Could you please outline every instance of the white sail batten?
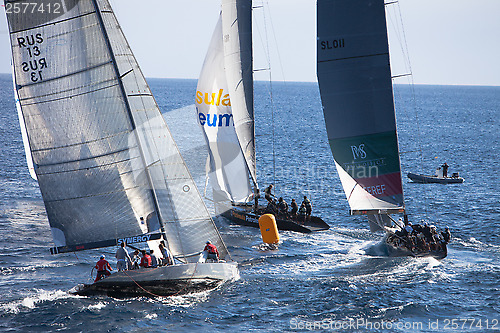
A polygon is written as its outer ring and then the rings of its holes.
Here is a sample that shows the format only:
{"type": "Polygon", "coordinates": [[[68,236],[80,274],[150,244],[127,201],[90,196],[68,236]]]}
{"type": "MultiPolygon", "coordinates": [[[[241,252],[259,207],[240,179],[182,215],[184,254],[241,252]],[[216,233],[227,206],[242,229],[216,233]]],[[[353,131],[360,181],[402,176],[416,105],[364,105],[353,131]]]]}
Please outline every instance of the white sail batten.
{"type": "MultiPolygon", "coordinates": [[[[34,166],[56,246],[74,247],[80,244],[102,244],[111,239],[119,239],[159,231],[162,226],[172,253],[179,257],[200,251],[208,239],[218,246],[223,258],[227,251],[202,200],[123,34],[107,0],[65,1],[64,13],[59,14],[38,12],[32,15],[8,13],[16,87],[34,166]]],[[[198,258],[185,258],[193,263],[198,258]]]]}
{"type": "Polygon", "coordinates": [[[317,0],[317,73],[325,120],[330,145],[344,190],[353,214],[375,214],[379,211],[403,211],[404,204],[392,87],[384,0],[317,0]]]}
{"type": "Polygon", "coordinates": [[[235,130],[231,105],[224,65],[222,26],[221,16],[217,22],[198,81],[196,96],[196,118],[204,134],[209,153],[209,165],[208,174],[213,190],[214,201],[228,201],[244,203],[251,200],[252,192],[246,165],[235,130]]]}
{"type": "Polygon", "coordinates": [[[229,91],[232,103],[232,111],[235,130],[251,177],[254,183],[257,184],[256,171],[255,139],[254,116],[253,87],[253,66],[252,43],[252,0],[222,0],[222,27],[224,54],[224,63],[229,91]]]}

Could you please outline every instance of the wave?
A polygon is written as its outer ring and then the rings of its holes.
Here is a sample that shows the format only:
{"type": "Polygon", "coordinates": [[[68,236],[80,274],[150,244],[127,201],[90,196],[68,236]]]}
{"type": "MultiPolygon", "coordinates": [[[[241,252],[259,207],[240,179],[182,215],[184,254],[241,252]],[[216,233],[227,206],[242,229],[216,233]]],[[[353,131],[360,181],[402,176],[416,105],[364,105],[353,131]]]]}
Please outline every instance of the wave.
{"type": "Polygon", "coordinates": [[[466,248],[470,248],[479,251],[491,251],[495,252],[500,253],[500,245],[491,244],[482,242],[473,237],[471,237],[468,239],[462,239],[458,237],[455,237],[454,242],[455,242],[466,248]]]}
{"type": "Polygon", "coordinates": [[[2,304],[0,304],[0,309],[5,313],[11,313],[16,314],[24,310],[30,310],[35,308],[40,303],[47,302],[51,302],[57,300],[71,298],[81,298],[80,296],[76,296],[68,293],[68,292],[60,290],[50,290],[34,289],[33,294],[26,297],[20,300],[17,300],[2,304]]]}

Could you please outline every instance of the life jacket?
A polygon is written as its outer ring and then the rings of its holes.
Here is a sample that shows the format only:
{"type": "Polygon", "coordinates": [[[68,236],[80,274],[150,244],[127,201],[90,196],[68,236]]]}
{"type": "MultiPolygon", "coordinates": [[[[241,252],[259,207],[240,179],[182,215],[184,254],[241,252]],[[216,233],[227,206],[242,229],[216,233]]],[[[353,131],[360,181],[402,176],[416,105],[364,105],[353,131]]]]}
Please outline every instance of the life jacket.
{"type": "Polygon", "coordinates": [[[147,268],[152,266],[152,262],[151,257],[147,254],[141,258],[141,266],[147,268]]]}
{"type": "Polygon", "coordinates": [[[100,259],[97,263],[95,267],[97,270],[98,271],[105,271],[109,265],[109,263],[104,259],[100,259]]]}
{"type": "Polygon", "coordinates": [[[212,244],[207,244],[205,248],[208,252],[208,253],[217,254],[218,251],[217,250],[216,246],[212,244]]]}

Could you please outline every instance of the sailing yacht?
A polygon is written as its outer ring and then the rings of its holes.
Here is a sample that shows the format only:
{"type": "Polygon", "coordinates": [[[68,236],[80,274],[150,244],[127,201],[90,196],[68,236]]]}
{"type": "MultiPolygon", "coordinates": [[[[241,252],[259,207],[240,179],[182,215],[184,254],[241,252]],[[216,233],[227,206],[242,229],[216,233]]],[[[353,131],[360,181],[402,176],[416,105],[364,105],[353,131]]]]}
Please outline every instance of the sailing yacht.
{"type": "Polygon", "coordinates": [[[308,233],[321,230],[326,230],[330,227],[320,217],[312,216],[300,222],[298,218],[279,214],[267,207],[258,205],[259,191],[257,179],[257,168],[255,146],[252,44],[252,2],[248,0],[222,0],[221,13],[212,38],[198,82],[196,97],[197,120],[204,134],[209,152],[208,165],[208,174],[213,190],[213,197],[217,207],[225,217],[238,224],[259,228],[258,218],[267,211],[275,214],[278,229],[308,233]]]}
{"type": "Polygon", "coordinates": [[[50,250],[54,254],[115,246],[123,242],[156,249],[161,240],[177,261],[175,265],[120,272],[75,291],[80,294],[103,293],[114,295],[136,294],[157,295],[171,295],[213,288],[225,281],[238,278],[237,263],[233,262],[162,116],[155,100],[107,0],[67,1],[59,11],[7,12],[12,51],[13,73],[16,101],[30,173],[38,182],[46,210],[55,246],[50,250]],[[199,256],[208,239],[218,248],[221,261],[208,263],[199,256]]]}
{"type": "Polygon", "coordinates": [[[394,104],[384,0],[317,0],[317,74],[328,137],[336,168],[353,215],[367,215],[371,231],[385,230],[387,234],[385,240],[391,253],[395,255],[431,256],[443,259],[447,253],[446,242],[432,243],[430,239],[425,240],[403,237],[404,231],[400,231],[404,226],[397,223],[390,214],[402,214],[408,223],[402,185],[398,141],[394,104]],[[420,242],[427,243],[420,246],[416,245],[420,242]]]}

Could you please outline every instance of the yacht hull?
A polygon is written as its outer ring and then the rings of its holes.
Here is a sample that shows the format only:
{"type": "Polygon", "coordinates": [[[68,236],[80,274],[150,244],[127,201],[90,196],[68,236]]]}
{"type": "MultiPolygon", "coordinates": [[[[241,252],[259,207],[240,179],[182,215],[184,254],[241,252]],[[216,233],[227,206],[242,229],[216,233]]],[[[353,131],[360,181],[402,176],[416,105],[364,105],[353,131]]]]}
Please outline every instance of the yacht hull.
{"type": "Polygon", "coordinates": [[[225,263],[192,263],[141,269],[135,270],[129,270],[115,273],[93,284],[86,284],[78,286],[72,293],[85,296],[103,294],[113,297],[134,296],[171,296],[203,291],[215,288],[226,281],[239,279],[239,274],[236,262],[225,263]]]}

